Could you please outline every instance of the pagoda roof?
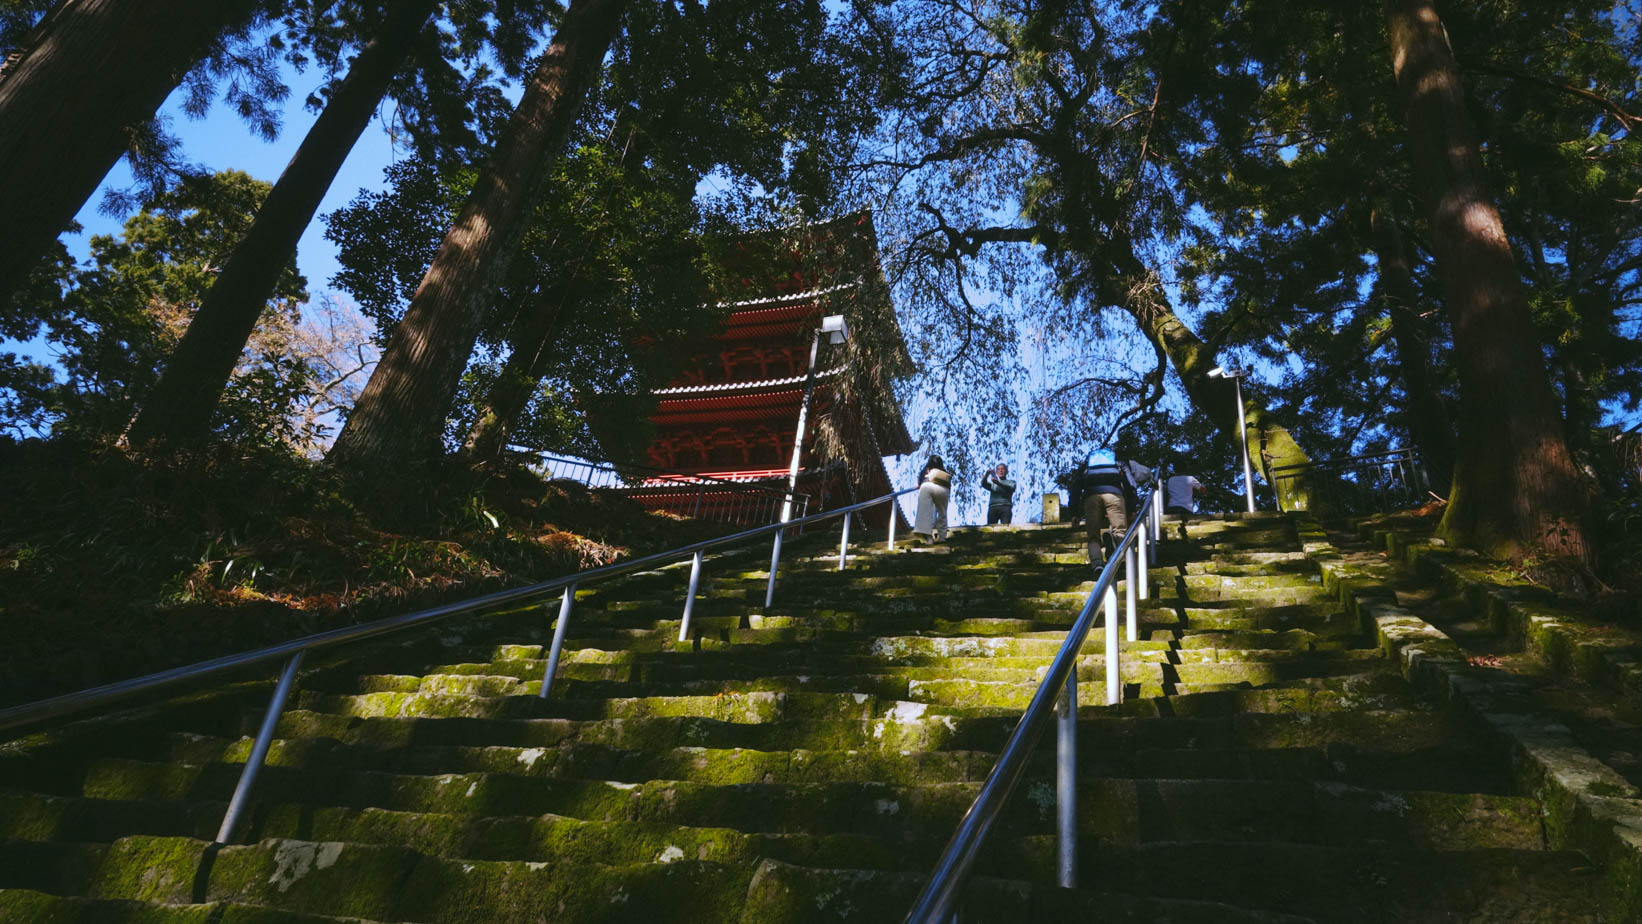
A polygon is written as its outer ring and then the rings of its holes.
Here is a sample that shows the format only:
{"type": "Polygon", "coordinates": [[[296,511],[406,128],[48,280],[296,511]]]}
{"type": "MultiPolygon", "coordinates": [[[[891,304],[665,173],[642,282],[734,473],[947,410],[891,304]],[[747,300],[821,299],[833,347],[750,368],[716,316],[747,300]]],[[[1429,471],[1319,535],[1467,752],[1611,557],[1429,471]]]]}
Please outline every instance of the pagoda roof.
{"type": "MultiPolygon", "coordinates": [[[[803,373],[793,376],[760,380],[731,382],[686,386],[679,386],[657,389],[652,393],[662,398],[664,404],[673,396],[765,391],[803,383],[806,377],[803,373]]],[[[820,382],[839,373],[841,367],[818,371],[815,375],[815,381],[820,382]]]]}

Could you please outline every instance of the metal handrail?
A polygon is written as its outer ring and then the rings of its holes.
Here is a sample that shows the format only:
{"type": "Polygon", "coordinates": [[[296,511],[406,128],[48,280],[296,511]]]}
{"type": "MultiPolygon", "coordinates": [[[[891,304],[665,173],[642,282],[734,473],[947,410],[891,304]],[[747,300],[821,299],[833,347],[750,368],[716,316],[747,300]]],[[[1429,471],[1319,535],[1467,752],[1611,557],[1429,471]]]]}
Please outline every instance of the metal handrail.
{"type": "MultiPolygon", "coordinates": [[[[848,525],[850,516],[873,506],[890,503],[888,546],[893,551],[897,510],[893,509],[896,499],[919,489],[909,488],[863,502],[697,542],[634,559],[549,580],[353,626],[342,627],[250,651],[234,654],[0,710],[0,732],[67,716],[197,680],[284,657],[286,662],[216,840],[230,844],[305,654],[314,651],[421,627],[452,616],[474,613],[563,590],[563,596],[539,695],[546,699],[553,682],[577,587],[687,557],[694,558],[680,632],[680,640],[686,640],[704,552],[773,534],[774,542],[765,608],[772,604],[784,532],[843,515],[848,525]]],[[[840,568],[847,557],[849,534],[846,524],[840,550],[840,568]]]]}
{"type": "Polygon", "coordinates": [[[1381,452],[1327,460],[1296,463],[1272,467],[1271,471],[1275,476],[1279,473],[1304,469],[1309,470],[1324,470],[1353,467],[1365,464],[1393,462],[1416,458],[1414,449],[1401,448],[1381,452]]]}
{"type": "MultiPolygon", "coordinates": [[[[1413,505],[1423,501],[1429,488],[1423,462],[1417,451],[1411,448],[1400,448],[1381,452],[1314,462],[1310,461],[1272,467],[1270,479],[1279,510],[1285,510],[1283,484],[1322,475],[1331,476],[1335,481],[1321,482],[1320,495],[1327,504],[1333,505],[1347,500],[1341,489],[1345,487],[1355,487],[1370,496],[1380,496],[1382,509],[1390,510],[1394,495],[1401,495],[1413,505]],[[1376,472],[1390,477],[1385,486],[1363,484],[1360,476],[1368,472],[1376,472]]],[[[1341,509],[1351,510],[1349,505],[1341,509]]]]}
{"type": "Polygon", "coordinates": [[[1120,653],[1115,585],[1120,557],[1126,570],[1127,640],[1134,642],[1137,634],[1136,598],[1146,599],[1145,577],[1148,558],[1155,560],[1155,544],[1161,539],[1162,495],[1154,485],[1140,513],[1108,560],[1082,609],[977,796],[948,843],[906,920],[911,924],[944,924],[952,918],[957,896],[992,827],[1019,782],[1051,712],[1057,713],[1057,882],[1065,888],[1076,886],[1076,736],[1077,656],[1093,626],[1099,603],[1104,600],[1106,635],[1105,673],[1108,705],[1120,702],[1122,697],[1120,653]]]}

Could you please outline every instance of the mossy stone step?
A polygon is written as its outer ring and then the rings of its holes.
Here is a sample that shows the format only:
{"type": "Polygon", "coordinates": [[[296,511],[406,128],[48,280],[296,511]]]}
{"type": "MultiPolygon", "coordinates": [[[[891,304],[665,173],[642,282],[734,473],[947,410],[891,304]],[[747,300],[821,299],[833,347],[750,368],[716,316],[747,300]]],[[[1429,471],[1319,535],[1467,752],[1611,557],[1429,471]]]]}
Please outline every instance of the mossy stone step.
{"type": "MultiPolygon", "coordinates": [[[[555,814],[591,820],[645,821],[699,827],[729,827],[748,832],[810,834],[851,833],[897,839],[909,828],[949,833],[977,793],[979,783],[942,783],[908,786],[879,783],[739,783],[717,784],[664,780],[629,783],[616,781],[541,779],[510,773],[474,773],[427,775],[310,770],[272,765],[263,770],[264,801],[480,817],[555,814]]],[[[87,776],[86,795],[94,798],[225,801],[234,788],[239,767],[229,764],[183,765],[107,759],[93,766],[87,776]]],[[[999,830],[1046,831],[1047,814],[1027,801],[1007,808],[999,830]]]]}
{"type": "MultiPolygon", "coordinates": [[[[1605,920],[1593,897],[1599,878],[1589,859],[1572,852],[1494,848],[1438,851],[1378,845],[1358,846],[1271,843],[1259,844],[1181,841],[1122,847],[1094,844],[1079,853],[1079,881],[1098,882],[1127,893],[1207,900],[1233,894],[1240,905],[1303,915],[1332,922],[1406,922],[1436,924],[1456,921],[1521,922],[1529,924],[1595,924],[1605,920]]],[[[1045,837],[1042,849],[1052,855],[1053,844],[1045,837]]]]}
{"type": "Polygon", "coordinates": [[[685,715],[744,722],[771,721],[786,717],[868,718],[880,711],[880,703],[869,693],[812,693],[773,691],[728,692],[722,695],[649,696],[618,698],[577,698],[573,693],[576,684],[567,681],[565,694],[543,699],[529,691],[541,685],[537,682],[525,685],[525,695],[489,697],[434,693],[379,693],[347,695],[304,692],[298,704],[301,708],[350,716],[457,717],[484,718],[553,718],[590,719],[685,715]]]}
{"type": "MultiPolygon", "coordinates": [[[[1121,665],[1122,684],[1139,688],[1141,698],[1161,696],[1165,691],[1198,692],[1213,688],[1229,690],[1276,685],[1302,679],[1356,673],[1362,668],[1359,662],[1344,660],[1325,662],[1309,660],[1295,662],[1273,661],[1165,664],[1127,659],[1121,665]]],[[[1039,683],[1030,681],[945,678],[907,681],[903,699],[951,708],[1024,709],[1036,693],[1039,683]]],[[[1104,668],[1079,673],[1079,701],[1104,702],[1104,668]]],[[[760,683],[773,682],[779,678],[768,678],[760,683]]]]}
{"type": "Polygon", "coordinates": [[[1080,830],[1104,843],[1129,845],[1157,841],[1218,841],[1250,844],[1274,841],[1342,846],[1370,842],[1426,850],[1464,850],[1486,848],[1546,850],[1539,803],[1527,798],[1466,793],[1381,790],[1324,782],[1129,779],[1103,781],[1088,788],[1090,803],[1079,805],[1080,830]]]}
{"type": "MultiPolygon", "coordinates": [[[[960,920],[985,924],[1018,924],[1022,921],[1086,920],[1125,924],[1316,924],[1310,918],[1237,908],[1233,905],[1107,892],[1089,892],[1031,885],[1024,882],[977,877],[968,884],[960,899],[960,920]]],[[[760,866],[751,881],[740,924],[802,924],[838,921],[892,924],[903,920],[926,880],[923,874],[901,874],[851,868],[820,868],[787,864],[770,859],[760,866]]]]}
{"type": "MultiPolygon", "coordinates": [[[[665,749],[629,749],[597,743],[566,743],[554,748],[522,748],[503,746],[422,746],[389,750],[348,747],[329,740],[282,739],[271,742],[268,765],[328,771],[377,771],[424,775],[482,772],[505,773],[541,778],[641,782],[660,779],[717,784],[738,783],[884,782],[899,785],[980,781],[996,762],[996,753],[965,750],[947,750],[901,753],[880,748],[833,750],[770,750],[684,746],[665,749]]],[[[178,735],[160,755],[163,760],[194,765],[213,763],[244,764],[252,739],[231,740],[178,735]]]]}
{"type": "Polygon", "coordinates": [[[178,903],[194,900],[243,903],[293,911],[392,920],[459,922],[536,922],[549,915],[569,921],[630,921],[636,909],[647,921],[733,920],[744,902],[751,872],[741,867],[694,860],[614,866],[559,860],[553,862],[454,860],[426,856],[405,847],[271,839],[252,845],[223,847],[207,860],[207,842],[192,839],[133,836],[109,844],[52,849],[40,844],[29,850],[5,849],[8,858],[25,867],[7,871],[7,879],[44,881],[44,891],[70,891],[98,898],[178,903]]]}
{"type": "Polygon", "coordinates": [[[62,896],[24,889],[0,889],[0,921],[34,924],[372,924],[364,919],[353,917],[343,918],[222,902],[199,904],[152,904],[147,902],[62,896]]]}
{"type": "MultiPolygon", "coordinates": [[[[903,703],[869,720],[801,720],[749,724],[686,716],[589,721],[371,718],[365,719],[294,710],[283,718],[277,732],[282,739],[325,738],[354,747],[393,749],[419,746],[554,748],[573,741],[630,749],[669,749],[679,747],[742,748],[761,750],[816,750],[879,749],[893,752],[951,750],[998,751],[1016,722],[1016,716],[962,716],[933,712],[925,704],[903,703]]],[[[1246,713],[1205,707],[1203,714],[1148,718],[1117,714],[1123,707],[1093,707],[1080,710],[1080,740],[1098,750],[1127,750],[1136,748],[1255,747],[1275,741],[1294,741],[1301,732],[1288,730],[1291,725],[1310,731],[1328,722],[1329,711],[1246,713]]],[[[1388,724],[1392,729],[1416,721],[1445,722],[1428,710],[1414,711],[1407,695],[1353,693],[1352,708],[1403,712],[1388,724]]],[[[1325,709],[1342,705],[1337,694],[1308,693],[1305,702],[1325,709]]],[[[1449,721],[1448,740],[1463,738],[1462,732],[1449,721]]],[[[1175,697],[1186,714],[1191,697],[1175,697]]],[[[134,756],[151,756],[157,751],[148,750],[134,756]]],[[[1300,705],[1298,696],[1284,705],[1300,705]]]]}

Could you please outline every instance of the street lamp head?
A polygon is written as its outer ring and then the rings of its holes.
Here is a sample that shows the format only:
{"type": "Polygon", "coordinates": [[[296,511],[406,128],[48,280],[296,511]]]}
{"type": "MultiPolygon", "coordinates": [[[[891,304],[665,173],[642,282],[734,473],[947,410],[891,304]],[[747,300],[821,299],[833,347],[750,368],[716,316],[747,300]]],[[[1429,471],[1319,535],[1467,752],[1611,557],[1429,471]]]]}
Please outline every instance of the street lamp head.
{"type": "Polygon", "coordinates": [[[825,316],[821,322],[820,332],[828,335],[828,342],[834,344],[844,343],[850,335],[844,316],[840,314],[825,316]]]}
{"type": "Polygon", "coordinates": [[[1223,366],[1217,366],[1205,373],[1209,377],[1216,378],[1224,376],[1227,372],[1223,366]]]}

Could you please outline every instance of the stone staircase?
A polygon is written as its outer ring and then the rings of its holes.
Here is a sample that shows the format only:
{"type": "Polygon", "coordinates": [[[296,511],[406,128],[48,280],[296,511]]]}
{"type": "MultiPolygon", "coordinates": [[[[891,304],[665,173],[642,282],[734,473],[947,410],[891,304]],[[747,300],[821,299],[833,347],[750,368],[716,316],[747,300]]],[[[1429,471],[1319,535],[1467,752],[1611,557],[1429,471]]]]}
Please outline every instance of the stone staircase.
{"type": "MultiPolygon", "coordinates": [[[[825,535],[790,544],[773,613],[764,613],[760,549],[710,562],[691,642],[676,642],[684,572],[667,568],[581,592],[552,698],[537,698],[553,603],[357,654],[310,671],[280,724],[242,847],[210,844],[270,687],[260,680],[116,718],[80,723],[0,747],[0,920],[69,922],[584,921],[800,922],[901,921],[1092,585],[1078,531],[1053,528],[961,531],[935,549],[860,551],[841,574],[825,535]]],[[[1514,795],[1505,757],[1461,720],[1418,698],[1356,623],[1325,592],[1285,518],[1249,516],[1171,525],[1142,615],[1141,642],[1125,645],[1125,703],[1105,707],[1100,630],[1080,657],[1080,891],[1055,888],[1051,732],[998,825],[963,901],[963,921],[1082,920],[1149,922],[1593,922],[1590,860],[1546,848],[1539,803],[1514,795]]]]}

